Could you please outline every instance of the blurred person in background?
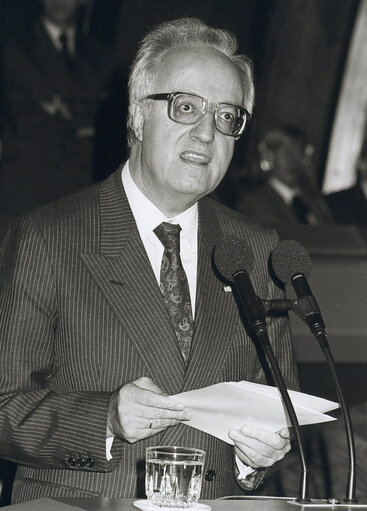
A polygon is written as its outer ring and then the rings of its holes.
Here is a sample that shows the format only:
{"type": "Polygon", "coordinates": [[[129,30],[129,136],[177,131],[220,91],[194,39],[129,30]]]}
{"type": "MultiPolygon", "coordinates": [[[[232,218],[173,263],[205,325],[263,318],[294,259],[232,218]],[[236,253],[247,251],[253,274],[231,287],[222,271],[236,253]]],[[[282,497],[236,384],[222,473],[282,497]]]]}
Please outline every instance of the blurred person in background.
{"type": "Polygon", "coordinates": [[[3,62],[2,67],[3,87],[2,154],[0,172],[0,236],[10,218],[26,210],[59,198],[93,182],[93,162],[95,119],[96,108],[102,92],[103,72],[103,50],[85,36],[91,3],[87,0],[41,0],[32,4],[32,21],[25,25],[23,11],[19,12],[17,26],[7,28],[7,33],[3,40],[3,62]]]}
{"type": "Polygon", "coordinates": [[[257,168],[261,178],[254,183],[252,187],[244,189],[234,208],[250,217],[265,224],[288,223],[299,223],[315,225],[332,222],[333,218],[325,201],[322,197],[317,184],[312,163],[314,149],[312,145],[307,143],[303,132],[294,126],[286,126],[268,130],[258,145],[258,157],[257,168]]]}

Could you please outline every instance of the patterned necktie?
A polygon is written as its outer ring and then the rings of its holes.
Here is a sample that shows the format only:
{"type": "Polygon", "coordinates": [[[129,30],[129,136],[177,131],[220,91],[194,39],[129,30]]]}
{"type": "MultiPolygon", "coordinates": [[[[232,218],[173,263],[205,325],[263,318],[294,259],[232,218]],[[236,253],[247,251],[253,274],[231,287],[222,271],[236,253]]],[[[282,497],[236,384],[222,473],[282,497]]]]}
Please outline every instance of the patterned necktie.
{"type": "Polygon", "coordinates": [[[153,230],[154,232],[164,246],[164,251],[161,265],[160,276],[160,288],[166,304],[176,335],[181,352],[185,362],[187,363],[189,356],[193,334],[193,319],[189,289],[187,278],[181,261],[180,252],[180,236],[181,226],[163,222],[153,230]]]}

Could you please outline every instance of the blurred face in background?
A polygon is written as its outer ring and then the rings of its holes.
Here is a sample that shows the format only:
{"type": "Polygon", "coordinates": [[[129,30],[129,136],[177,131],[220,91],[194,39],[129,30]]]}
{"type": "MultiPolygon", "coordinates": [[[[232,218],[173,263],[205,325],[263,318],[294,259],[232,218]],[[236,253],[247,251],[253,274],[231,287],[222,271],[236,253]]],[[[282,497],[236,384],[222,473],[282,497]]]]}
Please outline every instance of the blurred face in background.
{"type": "Polygon", "coordinates": [[[265,171],[269,171],[269,173],[292,188],[297,187],[304,171],[305,163],[305,157],[302,144],[283,133],[277,132],[265,137],[265,139],[259,145],[259,151],[260,167],[265,171]]]}
{"type": "Polygon", "coordinates": [[[42,5],[44,14],[46,18],[57,26],[65,28],[74,24],[76,20],[76,16],[78,9],[84,2],[81,0],[41,0],[42,5]]]}

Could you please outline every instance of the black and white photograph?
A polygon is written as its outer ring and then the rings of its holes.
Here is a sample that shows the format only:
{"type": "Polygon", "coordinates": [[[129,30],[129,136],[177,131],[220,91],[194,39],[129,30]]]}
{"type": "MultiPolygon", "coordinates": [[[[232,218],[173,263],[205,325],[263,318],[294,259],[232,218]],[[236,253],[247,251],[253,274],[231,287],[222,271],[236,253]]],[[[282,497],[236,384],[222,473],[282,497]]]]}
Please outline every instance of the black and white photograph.
{"type": "Polygon", "coordinates": [[[0,0],[0,506],[11,511],[171,511],[274,511],[367,509],[367,0],[0,0]]]}

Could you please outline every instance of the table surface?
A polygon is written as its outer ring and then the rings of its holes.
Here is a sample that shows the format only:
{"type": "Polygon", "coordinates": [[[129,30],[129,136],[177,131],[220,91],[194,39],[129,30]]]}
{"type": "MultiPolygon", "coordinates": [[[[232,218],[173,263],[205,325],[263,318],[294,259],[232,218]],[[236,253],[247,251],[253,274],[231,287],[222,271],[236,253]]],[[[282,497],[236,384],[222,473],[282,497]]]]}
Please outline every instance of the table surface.
{"type": "MultiPolygon", "coordinates": [[[[266,497],[246,497],[233,500],[203,500],[199,501],[212,507],[212,511],[317,511],[324,511],[327,509],[345,511],[350,511],[367,510],[367,502],[359,502],[357,506],[351,506],[346,504],[336,505],[323,505],[318,501],[312,501],[312,505],[299,505],[286,498],[266,497]]],[[[3,510],[16,511],[75,511],[79,510],[94,511],[137,511],[133,504],[133,499],[82,498],[65,498],[63,499],[40,499],[10,506],[6,506],[3,510]]],[[[163,511],[165,508],[156,508],[163,511]]]]}
{"type": "MultiPolygon", "coordinates": [[[[200,503],[210,505],[213,511],[237,511],[242,510],[251,511],[258,510],[281,511],[285,510],[292,511],[296,511],[301,508],[295,506],[287,503],[287,501],[282,499],[270,500],[257,499],[253,500],[244,500],[200,500],[200,503]]],[[[63,502],[70,504],[89,511],[137,511],[137,508],[133,504],[134,500],[124,499],[63,499],[63,502]],[[94,500],[93,504],[87,501],[94,500]]],[[[163,511],[164,511],[164,508],[159,508],[163,511]]]]}

